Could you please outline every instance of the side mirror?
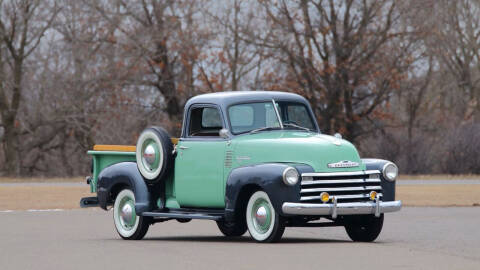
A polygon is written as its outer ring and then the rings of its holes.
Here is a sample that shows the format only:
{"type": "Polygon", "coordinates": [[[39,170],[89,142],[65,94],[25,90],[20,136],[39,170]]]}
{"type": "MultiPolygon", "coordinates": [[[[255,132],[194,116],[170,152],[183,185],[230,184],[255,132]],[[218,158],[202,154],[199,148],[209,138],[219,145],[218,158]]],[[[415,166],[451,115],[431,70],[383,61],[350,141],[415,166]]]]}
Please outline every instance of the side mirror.
{"type": "Polygon", "coordinates": [[[219,136],[222,138],[226,139],[229,138],[229,131],[227,129],[223,128],[219,131],[219,136]]]}

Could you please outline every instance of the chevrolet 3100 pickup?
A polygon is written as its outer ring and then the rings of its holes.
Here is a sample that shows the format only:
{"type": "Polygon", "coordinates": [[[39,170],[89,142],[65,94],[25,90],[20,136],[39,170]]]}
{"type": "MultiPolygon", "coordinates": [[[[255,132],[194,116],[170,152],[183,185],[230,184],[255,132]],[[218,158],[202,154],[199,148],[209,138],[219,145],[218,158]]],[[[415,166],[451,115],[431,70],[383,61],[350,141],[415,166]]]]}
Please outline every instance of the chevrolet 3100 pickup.
{"type": "Polygon", "coordinates": [[[321,133],[311,108],[306,99],[296,94],[280,92],[245,91],[204,94],[191,98],[185,105],[183,125],[180,138],[171,138],[165,130],[159,127],[146,128],[140,135],[135,146],[96,145],[88,154],[93,157],[93,175],[86,178],[95,197],[82,198],[80,202],[83,207],[98,206],[106,210],[112,208],[114,224],[119,235],[124,239],[143,239],[150,225],[170,220],[185,222],[195,219],[215,220],[222,234],[228,237],[242,236],[248,230],[252,238],[259,242],[274,242],[280,240],[286,227],[310,227],[343,226],[352,241],[374,241],[381,232],[385,213],[401,210],[401,201],[395,200],[395,182],[398,172],[397,166],[391,162],[378,159],[361,159],[355,147],[340,136],[330,136],[321,133]]]}

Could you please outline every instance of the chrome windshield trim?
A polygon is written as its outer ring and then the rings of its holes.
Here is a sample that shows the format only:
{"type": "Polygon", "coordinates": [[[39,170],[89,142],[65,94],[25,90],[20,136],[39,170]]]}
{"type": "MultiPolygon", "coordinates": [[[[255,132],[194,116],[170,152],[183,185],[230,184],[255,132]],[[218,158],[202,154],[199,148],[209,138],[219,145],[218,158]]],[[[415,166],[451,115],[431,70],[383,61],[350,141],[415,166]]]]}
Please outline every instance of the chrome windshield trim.
{"type": "Polygon", "coordinates": [[[366,186],[364,187],[333,187],[317,188],[305,189],[301,189],[301,193],[318,192],[325,192],[344,191],[358,191],[377,190],[381,190],[381,186],[366,186]]]}
{"type": "Polygon", "coordinates": [[[275,100],[272,97],[272,103],[276,114],[280,125],[281,129],[284,129],[282,121],[280,115],[276,106],[275,100]]]}
{"type": "Polygon", "coordinates": [[[323,173],[304,173],[303,172],[302,177],[312,176],[313,177],[319,177],[338,176],[350,176],[365,175],[376,174],[380,174],[380,171],[378,170],[367,170],[365,171],[361,171],[347,172],[343,172],[323,173]]]}
{"type": "Polygon", "coordinates": [[[313,185],[332,184],[349,184],[368,183],[379,183],[382,181],[378,178],[373,178],[375,179],[351,179],[331,180],[325,180],[319,179],[321,180],[309,180],[301,181],[301,185],[313,185]]]}

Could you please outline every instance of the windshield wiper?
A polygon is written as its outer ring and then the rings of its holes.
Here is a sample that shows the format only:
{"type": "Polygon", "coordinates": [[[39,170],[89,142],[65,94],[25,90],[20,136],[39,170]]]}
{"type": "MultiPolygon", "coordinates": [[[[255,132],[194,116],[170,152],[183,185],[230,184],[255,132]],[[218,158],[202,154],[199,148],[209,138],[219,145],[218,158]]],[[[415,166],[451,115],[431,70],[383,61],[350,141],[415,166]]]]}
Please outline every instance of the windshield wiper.
{"type": "Polygon", "coordinates": [[[304,127],[294,124],[290,123],[283,123],[283,126],[286,127],[292,127],[308,131],[311,131],[311,129],[304,127]]]}
{"type": "Polygon", "coordinates": [[[273,130],[282,129],[279,127],[261,127],[263,128],[258,128],[250,131],[249,134],[253,134],[261,131],[273,130]]]}

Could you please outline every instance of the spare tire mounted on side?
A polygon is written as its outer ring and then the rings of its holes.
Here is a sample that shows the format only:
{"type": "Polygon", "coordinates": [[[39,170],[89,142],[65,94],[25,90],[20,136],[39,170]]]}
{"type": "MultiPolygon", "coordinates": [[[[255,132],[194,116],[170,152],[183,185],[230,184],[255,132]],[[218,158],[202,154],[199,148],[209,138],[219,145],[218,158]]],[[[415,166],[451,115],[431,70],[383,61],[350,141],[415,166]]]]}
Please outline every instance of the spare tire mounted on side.
{"type": "Polygon", "coordinates": [[[171,139],[167,132],[163,128],[157,127],[149,127],[142,132],[137,140],[136,151],[136,156],[137,166],[141,174],[148,183],[157,183],[168,174],[173,166],[174,161],[172,156],[173,146],[171,139]]]}

